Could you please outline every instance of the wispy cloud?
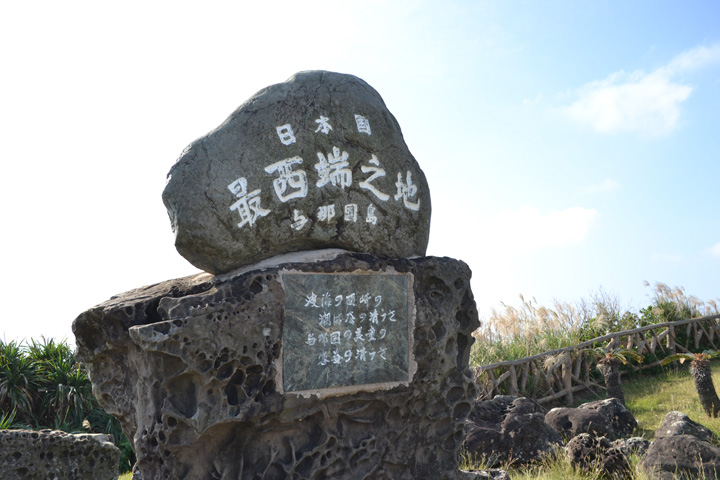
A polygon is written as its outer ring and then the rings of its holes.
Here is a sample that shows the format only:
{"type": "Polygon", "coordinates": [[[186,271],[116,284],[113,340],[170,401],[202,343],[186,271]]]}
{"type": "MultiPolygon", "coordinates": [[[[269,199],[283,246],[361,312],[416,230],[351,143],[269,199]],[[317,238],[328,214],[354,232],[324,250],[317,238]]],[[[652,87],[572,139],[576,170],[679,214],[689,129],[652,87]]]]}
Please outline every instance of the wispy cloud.
{"type": "Polygon", "coordinates": [[[706,254],[707,252],[712,257],[720,259],[720,242],[719,242],[714,245],[706,250],[706,254]]]}
{"type": "Polygon", "coordinates": [[[526,253],[552,247],[557,247],[578,244],[586,239],[597,216],[597,210],[578,207],[544,213],[533,207],[525,206],[518,209],[502,211],[485,222],[488,234],[485,238],[492,244],[484,246],[511,254],[526,253]]]}
{"type": "Polygon", "coordinates": [[[621,185],[615,180],[611,179],[607,179],[602,182],[588,186],[583,189],[583,193],[592,194],[607,192],[619,189],[621,185]]]}
{"type": "Polygon", "coordinates": [[[678,55],[667,64],[649,73],[640,70],[629,73],[622,71],[612,73],[606,79],[590,82],[573,92],[577,99],[571,105],[561,108],[562,112],[572,119],[582,124],[588,125],[600,133],[630,132],[644,136],[662,136],[671,133],[677,126],[680,113],[680,104],[688,98],[694,89],[690,86],[679,83],[674,79],[677,75],[701,68],[720,61],[720,44],[708,47],[700,46],[678,55]]]}

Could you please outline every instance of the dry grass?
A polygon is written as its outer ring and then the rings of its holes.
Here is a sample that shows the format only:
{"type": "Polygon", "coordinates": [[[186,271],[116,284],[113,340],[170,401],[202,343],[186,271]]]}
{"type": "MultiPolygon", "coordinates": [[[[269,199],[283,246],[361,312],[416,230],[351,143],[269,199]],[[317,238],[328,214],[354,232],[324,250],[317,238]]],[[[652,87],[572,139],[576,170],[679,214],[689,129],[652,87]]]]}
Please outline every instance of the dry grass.
{"type": "Polygon", "coordinates": [[[617,297],[600,290],[591,294],[589,298],[574,303],[555,301],[551,307],[539,305],[535,298],[527,299],[520,294],[520,304],[515,306],[502,303],[502,309],[493,309],[488,318],[481,319],[481,327],[473,333],[476,342],[471,353],[471,364],[484,365],[501,361],[517,359],[576,344],[611,332],[631,329],[652,324],[710,315],[719,313],[720,298],[701,302],[697,297],[686,295],[682,287],[672,287],[658,282],[652,288],[651,305],[638,311],[623,307],[617,297]]]}

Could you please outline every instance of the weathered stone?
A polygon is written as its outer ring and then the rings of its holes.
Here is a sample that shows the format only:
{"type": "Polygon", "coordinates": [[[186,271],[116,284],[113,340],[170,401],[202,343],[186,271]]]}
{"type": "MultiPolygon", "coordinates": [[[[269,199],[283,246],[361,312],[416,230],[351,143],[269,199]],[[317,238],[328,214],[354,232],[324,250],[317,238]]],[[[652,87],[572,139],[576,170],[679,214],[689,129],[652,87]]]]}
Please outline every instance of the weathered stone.
{"type": "Polygon", "coordinates": [[[681,434],[654,440],[640,461],[639,468],[643,470],[650,479],[665,480],[673,480],[677,479],[692,480],[702,478],[706,480],[720,480],[720,448],[715,446],[692,435],[681,434]]]}
{"type": "Polygon", "coordinates": [[[608,438],[621,438],[632,434],[637,427],[637,422],[632,414],[618,398],[610,398],[582,404],[577,408],[596,411],[604,415],[610,422],[612,430],[611,434],[608,438]]]}
{"type": "Polygon", "coordinates": [[[428,185],[423,173],[405,143],[399,126],[378,93],[364,81],[354,76],[324,71],[300,72],[285,82],[265,88],[242,105],[217,129],[192,143],[172,168],[163,196],[176,237],[176,248],[190,263],[208,272],[221,273],[282,253],[327,248],[338,248],[385,257],[408,257],[424,255],[428,243],[431,208],[428,185]]]}
{"type": "Polygon", "coordinates": [[[567,457],[574,467],[586,473],[591,473],[600,478],[622,479],[631,477],[631,466],[626,456],[620,449],[613,447],[607,438],[594,436],[586,433],[581,433],[570,440],[565,448],[567,457]]]}
{"type": "Polygon", "coordinates": [[[539,459],[543,455],[562,444],[562,439],[558,432],[544,422],[545,409],[528,399],[509,396],[496,396],[491,401],[476,401],[466,423],[464,448],[472,458],[481,459],[489,466],[495,466],[511,461],[515,464],[526,464],[539,459]]]}
{"type": "Polygon", "coordinates": [[[30,480],[117,480],[121,452],[111,441],[109,436],[101,434],[69,434],[61,431],[45,430],[40,431],[20,430],[0,430],[0,470],[4,479],[11,480],[17,479],[30,480]]]}
{"type": "Polygon", "coordinates": [[[620,450],[624,454],[629,457],[630,455],[635,454],[642,456],[648,449],[651,443],[649,440],[641,437],[632,437],[627,439],[623,438],[615,440],[611,443],[611,446],[620,450]]]}
{"type": "Polygon", "coordinates": [[[606,437],[614,439],[613,428],[610,420],[599,411],[575,408],[554,408],[545,415],[545,422],[556,430],[566,438],[571,438],[583,433],[588,433],[600,437],[606,437]]]}
{"type": "Polygon", "coordinates": [[[507,471],[500,469],[487,469],[483,470],[461,470],[457,480],[511,480],[511,478],[507,471]]]}
{"type": "Polygon", "coordinates": [[[710,441],[715,438],[714,434],[708,429],[702,425],[692,420],[684,413],[677,411],[671,411],[665,417],[661,425],[655,432],[654,439],[660,439],[678,435],[692,435],[701,440],[710,441]]]}
{"type": "MultiPolygon", "coordinates": [[[[472,334],[479,324],[470,286],[470,271],[464,263],[447,258],[381,259],[365,254],[335,254],[336,258],[314,262],[292,263],[233,272],[219,277],[202,274],[138,289],[116,297],[80,315],[73,324],[80,359],[87,365],[94,390],[104,408],[118,417],[137,451],[137,470],[145,479],[217,479],[333,478],[456,479],[463,429],[475,392],[468,365],[472,334]],[[410,279],[410,356],[407,380],[370,385],[352,383],[309,391],[286,391],[282,374],[288,295],[283,276],[290,271],[310,274],[407,275],[410,279]]],[[[378,342],[389,320],[377,292],[369,292],[380,315],[375,333],[378,342]]],[[[353,327],[365,336],[368,359],[370,318],[357,315],[353,327]]],[[[349,357],[341,352],[340,366],[358,361],[359,342],[349,357]]],[[[332,308],[344,298],[346,306],[349,292],[331,291],[332,308]]],[[[319,339],[301,348],[314,355],[319,339]]],[[[379,349],[375,353],[379,371],[383,366],[379,349]]],[[[312,309],[312,295],[307,294],[308,309],[312,309]]],[[[343,330],[339,342],[349,342],[343,330]]]]}
{"type": "Polygon", "coordinates": [[[581,433],[589,433],[601,437],[606,437],[611,440],[629,435],[636,429],[637,423],[633,416],[617,398],[611,398],[583,404],[576,408],[553,408],[545,417],[546,422],[567,438],[573,437],[581,433]]]}

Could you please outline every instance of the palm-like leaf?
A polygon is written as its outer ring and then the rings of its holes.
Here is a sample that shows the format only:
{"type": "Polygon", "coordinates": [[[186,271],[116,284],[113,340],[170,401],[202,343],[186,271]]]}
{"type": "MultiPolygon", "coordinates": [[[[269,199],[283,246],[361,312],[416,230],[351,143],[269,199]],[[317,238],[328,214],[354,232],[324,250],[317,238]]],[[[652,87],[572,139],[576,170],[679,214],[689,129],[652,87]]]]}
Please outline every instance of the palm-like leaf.
{"type": "Polygon", "coordinates": [[[21,348],[16,342],[12,341],[8,343],[0,342],[0,406],[4,412],[14,410],[20,414],[19,421],[26,423],[34,423],[33,412],[34,405],[39,396],[41,381],[37,363],[23,354],[21,348]]]}

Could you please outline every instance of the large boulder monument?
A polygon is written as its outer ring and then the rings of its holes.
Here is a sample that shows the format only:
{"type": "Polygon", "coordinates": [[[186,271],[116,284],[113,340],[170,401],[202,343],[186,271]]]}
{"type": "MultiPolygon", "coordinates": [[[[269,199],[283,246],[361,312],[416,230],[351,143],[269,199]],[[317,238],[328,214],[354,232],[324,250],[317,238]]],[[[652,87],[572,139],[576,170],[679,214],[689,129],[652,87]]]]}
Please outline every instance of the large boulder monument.
{"type": "Polygon", "coordinates": [[[205,271],[218,274],[282,253],[336,247],[380,256],[407,257],[424,255],[428,243],[431,206],[427,180],[404,142],[399,125],[375,90],[357,77],[322,71],[298,73],[286,82],[263,89],[240,107],[217,129],[192,143],[172,168],[163,196],[176,237],[176,248],[190,263],[205,271]]]}
{"type": "Polygon", "coordinates": [[[95,393],[104,408],[119,419],[137,452],[136,473],[145,480],[196,479],[468,479],[458,469],[465,422],[476,394],[468,363],[473,331],[479,326],[468,266],[459,260],[426,256],[431,208],[427,180],[403,140],[399,125],[373,87],[354,76],[322,71],[300,72],[283,83],[263,89],[242,105],[217,129],[192,143],[171,169],[163,197],[175,233],[177,252],[206,273],[168,281],[119,294],[79,315],[73,325],[80,360],[87,366],[95,393]]]}

